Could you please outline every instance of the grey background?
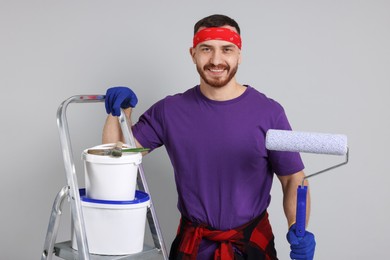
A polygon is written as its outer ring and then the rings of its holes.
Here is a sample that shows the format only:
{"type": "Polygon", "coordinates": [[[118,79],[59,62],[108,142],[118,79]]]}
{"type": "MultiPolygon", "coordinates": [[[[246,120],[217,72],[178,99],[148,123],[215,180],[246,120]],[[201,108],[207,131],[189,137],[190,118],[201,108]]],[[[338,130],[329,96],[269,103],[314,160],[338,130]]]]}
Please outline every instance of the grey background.
{"type": "MultiPolygon", "coordinates": [[[[167,95],[184,91],[198,83],[198,75],[187,51],[191,45],[193,24],[202,17],[215,13],[224,13],[236,19],[242,28],[243,48],[243,62],[238,71],[238,81],[252,86],[283,104],[295,130],[346,134],[349,140],[350,161],[348,165],[312,179],[312,214],[309,228],[317,237],[316,259],[383,259],[387,258],[390,239],[389,211],[390,183],[388,158],[389,136],[390,38],[390,2],[386,0],[355,1],[349,0],[295,1],[65,1],[11,1],[1,0],[0,7],[1,134],[0,225],[0,259],[40,259],[52,204],[57,193],[66,182],[56,122],[56,111],[62,101],[73,95],[105,93],[106,87],[118,85],[132,86],[140,101],[134,113],[133,119],[155,102],[167,95]]],[[[163,148],[144,158],[144,166],[168,249],[175,233],[179,217],[176,207],[176,195],[171,166],[163,148]]],[[[75,158],[79,160],[82,149],[99,144],[105,115],[104,104],[77,104],[69,106],[68,115],[75,158]]],[[[285,236],[287,225],[283,214],[280,184],[276,181],[272,191],[273,200],[269,211],[280,259],[288,259],[289,248],[285,236]]],[[[308,174],[342,161],[342,157],[303,154],[308,174]]],[[[58,241],[68,240],[70,235],[69,203],[65,203],[58,241]]],[[[83,176],[81,161],[77,160],[77,170],[82,186],[83,176]]]]}

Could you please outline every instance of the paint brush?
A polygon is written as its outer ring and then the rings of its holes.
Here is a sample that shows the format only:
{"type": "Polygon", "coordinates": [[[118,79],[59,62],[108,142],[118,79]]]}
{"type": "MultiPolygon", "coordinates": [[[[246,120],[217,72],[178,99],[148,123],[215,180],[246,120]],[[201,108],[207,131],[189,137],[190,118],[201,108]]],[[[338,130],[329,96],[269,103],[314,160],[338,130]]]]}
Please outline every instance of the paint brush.
{"type": "Polygon", "coordinates": [[[119,157],[123,156],[122,155],[122,153],[129,152],[137,153],[138,152],[146,152],[150,150],[149,148],[128,148],[122,149],[123,143],[121,142],[117,142],[113,148],[109,149],[88,149],[87,152],[89,154],[106,156],[119,157]]]}

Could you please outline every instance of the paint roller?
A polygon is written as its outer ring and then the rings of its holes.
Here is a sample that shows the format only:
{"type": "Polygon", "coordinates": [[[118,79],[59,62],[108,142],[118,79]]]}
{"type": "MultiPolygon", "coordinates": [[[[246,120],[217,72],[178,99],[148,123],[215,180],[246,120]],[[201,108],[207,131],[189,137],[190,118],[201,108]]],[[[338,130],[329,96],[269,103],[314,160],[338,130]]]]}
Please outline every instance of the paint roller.
{"type": "Polygon", "coordinates": [[[302,181],[302,185],[298,185],[297,191],[296,227],[296,235],[299,237],[303,237],[305,233],[306,219],[307,186],[304,185],[304,181],[307,179],[322,173],[339,167],[348,163],[349,155],[349,150],[347,144],[347,138],[345,135],[337,134],[318,133],[308,132],[302,132],[271,129],[267,131],[266,138],[266,148],[269,150],[277,151],[298,152],[333,155],[345,155],[345,161],[341,163],[314,173],[304,177],[302,181]]]}

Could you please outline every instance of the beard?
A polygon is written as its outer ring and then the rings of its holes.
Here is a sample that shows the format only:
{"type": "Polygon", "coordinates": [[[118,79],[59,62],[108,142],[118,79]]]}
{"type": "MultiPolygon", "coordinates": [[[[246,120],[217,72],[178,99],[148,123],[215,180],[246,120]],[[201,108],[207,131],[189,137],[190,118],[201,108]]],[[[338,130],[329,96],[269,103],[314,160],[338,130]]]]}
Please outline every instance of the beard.
{"type": "Polygon", "coordinates": [[[235,65],[237,66],[231,67],[228,65],[215,65],[208,63],[210,64],[206,64],[202,69],[201,67],[197,65],[197,70],[201,77],[204,81],[206,83],[212,87],[216,88],[220,88],[228,84],[232,79],[235,75],[238,69],[238,64],[235,65]],[[208,78],[205,72],[206,71],[210,69],[223,69],[227,71],[227,75],[224,77],[212,78],[208,78]]]}

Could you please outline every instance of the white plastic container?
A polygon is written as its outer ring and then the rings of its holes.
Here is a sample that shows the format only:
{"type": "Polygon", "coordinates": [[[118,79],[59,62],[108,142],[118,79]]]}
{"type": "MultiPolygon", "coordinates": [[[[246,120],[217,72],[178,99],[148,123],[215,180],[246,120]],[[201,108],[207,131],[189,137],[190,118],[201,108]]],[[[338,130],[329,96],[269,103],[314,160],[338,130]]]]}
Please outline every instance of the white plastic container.
{"type": "MultiPolygon", "coordinates": [[[[87,149],[82,152],[82,159],[84,160],[85,182],[86,194],[88,198],[102,200],[109,200],[124,201],[133,200],[135,196],[136,184],[139,163],[140,165],[142,161],[142,153],[123,153],[121,157],[117,157],[89,154],[88,155],[87,149]]],[[[115,144],[104,144],[106,145],[101,145],[90,148],[91,149],[111,149],[115,144]]]]}
{"type": "MultiPolygon", "coordinates": [[[[129,201],[107,201],[90,199],[85,196],[85,189],[80,189],[80,195],[83,214],[89,250],[90,254],[107,255],[123,255],[139,253],[143,250],[147,208],[150,206],[150,199],[148,194],[137,190],[135,200],[129,201]]],[[[77,242],[76,235],[72,225],[72,248],[77,250],[77,242]]]]}

